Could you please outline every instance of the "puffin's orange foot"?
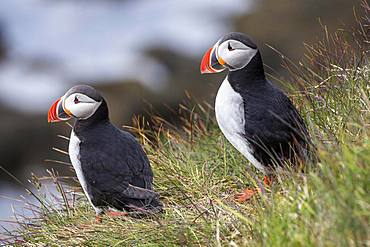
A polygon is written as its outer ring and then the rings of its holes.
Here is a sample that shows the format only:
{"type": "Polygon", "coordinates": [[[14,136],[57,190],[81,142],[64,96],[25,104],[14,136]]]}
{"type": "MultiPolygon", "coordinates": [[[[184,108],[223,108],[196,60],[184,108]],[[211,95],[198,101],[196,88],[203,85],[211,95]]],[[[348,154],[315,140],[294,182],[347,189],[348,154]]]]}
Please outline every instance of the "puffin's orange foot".
{"type": "MultiPolygon", "coordinates": [[[[126,212],[122,212],[112,211],[108,211],[104,213],[106,215],[110,217],[119,217],[126,216],[129,214],[126,212]]],[[[102,223],[103,219],[103,215],[101,213],[100,215],[96,215],[95,219],[95,223],[102,223]]]]}
{"type": "Polygon", "coordinates": [[[129,213],[125,212],[111,211],[107,211],[106,214],[107,215],[111,217],[118,217],[127,216],[128,214],[129,213]]]}
{"type": "Polygon", "coordinates": [[[273,176],[266,176],[265,174],[263,181],[265,187],[271,187],[273,182],[273,176]]]}
{"type": "Polygon", "coordinates": [[[236,194],[236,200],[239,202],[244,202],[248,200],[254,196],[255,194],[259,192],[259,190],[257,189],[247,189],[245,190],[244,191],[244,192],[236,194]]]}
{"type": "Polygon", "coordinates": [[[95,223],[99,224],[102,223],[102,216],[100,215],[96,215],[95,219],[95,223]]]}

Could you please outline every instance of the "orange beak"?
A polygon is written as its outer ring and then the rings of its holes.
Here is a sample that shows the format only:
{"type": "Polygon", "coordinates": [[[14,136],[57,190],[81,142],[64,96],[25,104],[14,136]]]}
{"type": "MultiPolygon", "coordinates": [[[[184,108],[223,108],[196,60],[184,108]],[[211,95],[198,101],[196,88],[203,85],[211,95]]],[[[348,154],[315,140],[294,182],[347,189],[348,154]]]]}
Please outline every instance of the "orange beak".
{"type": "Polygon", "coordinates": [[[65,121],[71,118],[72,114],[71,112],[70,112],[62,106],[63,100],[62,102],[62,98],[60,98],[53,103],[48,112],[48,121],[49,123],[56,122],[65,121]]]}
{"type": "Polygon", "coordinates": [[[201,62],[200,70],[202,74],[207,73],[215,73],[216,71],[211,67],[210,62],[211,53],[213,48],[212,47],[207,50],[207,51],[204,55],[201,62]]]}
{"type": "Polygon", "coordinates": [[[222,71],[226,68],[224,66],[225,62],[220,58],[216,56],[216,50],[215,46],[210,48],[207,51],[204,55],[201,62],[200,70],[202,74],[209,73],[217,73],[222,71]]]}
{"type": "Polygon", "coordinates": [[[50,123],[55,122],[59,122],[62,120],[58,118],[57,110],[58,106],[58,102],[59,103],[61,99],[60,98],[54,102],[50,108],[48,112],[48,122],[50,123]]]}

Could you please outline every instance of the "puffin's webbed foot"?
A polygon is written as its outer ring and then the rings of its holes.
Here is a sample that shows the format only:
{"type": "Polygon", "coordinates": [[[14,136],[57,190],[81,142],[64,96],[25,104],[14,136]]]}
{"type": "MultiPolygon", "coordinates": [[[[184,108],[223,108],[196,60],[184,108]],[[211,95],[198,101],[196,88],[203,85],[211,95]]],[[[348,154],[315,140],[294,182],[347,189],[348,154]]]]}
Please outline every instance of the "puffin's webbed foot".
{"type": "Polygon", "coordinates": [[[246,189],[241,193],[236,194],[235,196],[237,201],[240,202],[244,202],[252,198],[255,194],[260,192],[260,189],[256,189],[258,188],[254,189],[246,189]]]}
{"type": "MultiPolygon", "coordinates": [[[[260,188],[247,188],[241,193],[236,194],[235,196],[237,201],[239,202],[243,202],[247,201],[252,198],[252,197],[258,193],[261,193],[262,189],[260,188]]],[[[270,176],[265,175],[263,181],[263,185],[266,189],[266,187],[271,187],[273,182],[273,176],[269,175],[270,176]]]]}
{"type": "Polygon", "coordinates": [[[263,181],[265,187],[271,187],[274,179],[274,176],[272,175],[265,175],[263,181]]]}
{"type": "Polygon", "coordinates": [[[127,216],[128,214],[127,212],[113,211],[106,211],[108,212],[104,213],[110,217],[115,218],[113,217],[118,217],[127,216]]]}
{"type": "Polygon", "coordinates": [[[102,223],[103,219],[103,215],[106,215],[113,218],[118,217],[126,216],[129,214],[126,212],[115,211],[107,210],[109,211],[102,212],[96,215],[95,218],[95,223],[99,224],[102,223]]]}
{"type": "Polygon", "coordinates": [[[102,215],[100,214],[98,215],[96,215],[95,218],[95,223],[99,224],[102,223],[102,215]]]}

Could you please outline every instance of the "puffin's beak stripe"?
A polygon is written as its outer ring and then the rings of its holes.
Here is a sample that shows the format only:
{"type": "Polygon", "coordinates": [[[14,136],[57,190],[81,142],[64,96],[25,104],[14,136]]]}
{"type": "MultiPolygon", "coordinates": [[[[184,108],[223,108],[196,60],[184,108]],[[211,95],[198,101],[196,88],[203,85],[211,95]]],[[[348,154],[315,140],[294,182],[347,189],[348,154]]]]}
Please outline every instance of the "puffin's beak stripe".
{"type": "Polygon", "coordinates": [[[64,121],[70,119],[72,115],[70,111],[66,111],[64,107],[63,108],[64,100],[61,98],[60,98],[53,103],[48,112],[48,121],[49,123],[56,122],[64,121]]]}
{"type": "Polygon", "coordinates": [[[216,71],[210,66],[211,58],[211,53],[213,48],[209,48],[205,54],[204,55],[201,62],[200,70],[202,74],[205,73],[215,73],[216,71]]]}
{"type": "Polygon", "coordinates": [[[49,123],[54,122],[62,121],[58,118],[57,110],[58,106],[58,102],[59,103],[61,99],[59,99],[55,101],[50,108],[48,112],[48,121],[49,123]]]}
{"type": "Polygon", "coordinates": [[[218,44],[216,44],[216,45],[207,50],[207,51],[204,55],[201,63],[201,67],[200,69],[202,74],[207,73],[216,73],[220,72],[224,70],[226,65],[225,61],[221,58],[217,56],[217,52],[218,44]]]}

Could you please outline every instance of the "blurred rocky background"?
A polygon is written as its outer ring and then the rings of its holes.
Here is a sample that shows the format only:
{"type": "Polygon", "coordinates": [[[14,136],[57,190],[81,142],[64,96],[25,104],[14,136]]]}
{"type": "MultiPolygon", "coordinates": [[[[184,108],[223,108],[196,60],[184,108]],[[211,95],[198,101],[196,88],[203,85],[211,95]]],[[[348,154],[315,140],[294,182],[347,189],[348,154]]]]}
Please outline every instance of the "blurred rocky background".
{"type": "MultiPolygon", "coordinates": [[[[351,26],[355,21],[353,14],[354,8],[360,4],[359,0],[221,0],[189,0],[185,1],[169,0],[139,0],[135,1],[115,0],[65,0],[59,1],[37,0],[1,0],[0,6],[0,164],[25,182],[32,171],[39,175],[52,166],[44,159],[69,159],[50,149],[55,146],[65,148],[68,144],[56,136],[60,134],[69,135],[70,128],[64,124],[49,125],[46,118],[48,107],[72,85],[84,83],[90,84],[102,91],[109,103],[112,121],[117,125],[130,124],[134,114],[145,114],[146,108],[150,105],[164,116],[175,122],[176,116],[169,112],[167,106],[175,109],[185,97],[185,91],[198,98],[212,102],[224,74],[210,77],[199,73],[199,63],[204,51],[220,37],[230,31],[246,32],[259,44],[265,64],[283,75],[279,57],[266,43],[297,62],[303,54],[303,42],[310,43],[322,36],[320,21],[331,30],[344,26],[351,26]]],[[[0,173],[0,194],[15,197],[23,192],[4,173],[0,173]]],[[[10,214],[10,201],[0,197],[0,219],[10,214]]]]}

